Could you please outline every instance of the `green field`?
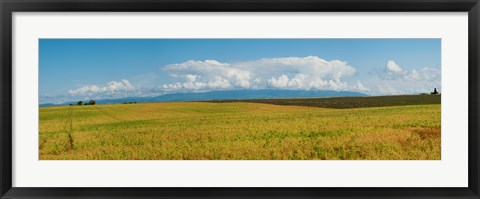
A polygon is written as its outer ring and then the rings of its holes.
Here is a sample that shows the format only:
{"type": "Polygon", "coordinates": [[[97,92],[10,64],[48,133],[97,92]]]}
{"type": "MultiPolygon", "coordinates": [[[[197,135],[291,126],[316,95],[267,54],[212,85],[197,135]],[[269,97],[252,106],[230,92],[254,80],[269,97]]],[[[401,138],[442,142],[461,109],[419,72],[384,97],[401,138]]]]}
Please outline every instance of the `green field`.
{"type": "Polygon", "coordinates": [[[441,114],[440,96],[417,96],[375,97],[355,97],[331,100],[335,98],[289,100],[285,99],[236,101],[194,102],[174,102],[107,105],[40,107],[39,152],[39,159],[44,160],[74,159],[83,160],[210,160],[332,160],[340,159],[345,160],[417,160],[421,159],[436,160],[441,159],[440,146],[441,142],[441,114]]]}

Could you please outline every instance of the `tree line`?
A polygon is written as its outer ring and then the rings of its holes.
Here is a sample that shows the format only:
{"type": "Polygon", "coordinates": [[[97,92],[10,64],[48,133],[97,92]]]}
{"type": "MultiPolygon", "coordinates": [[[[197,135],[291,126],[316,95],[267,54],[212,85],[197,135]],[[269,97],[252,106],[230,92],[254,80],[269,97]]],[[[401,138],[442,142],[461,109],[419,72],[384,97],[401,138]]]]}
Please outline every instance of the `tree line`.
{"type": "MultiPolygon", "coordinates": [[[[96,103],[96,101],[92,99],[91,100],[87,102],[79,101],[74,105],[80,105],[78,106],[85,105],[95,105],[96,103]]],[[[73,105],[75,104],[71,104],[69,105],[73,105]]]]}

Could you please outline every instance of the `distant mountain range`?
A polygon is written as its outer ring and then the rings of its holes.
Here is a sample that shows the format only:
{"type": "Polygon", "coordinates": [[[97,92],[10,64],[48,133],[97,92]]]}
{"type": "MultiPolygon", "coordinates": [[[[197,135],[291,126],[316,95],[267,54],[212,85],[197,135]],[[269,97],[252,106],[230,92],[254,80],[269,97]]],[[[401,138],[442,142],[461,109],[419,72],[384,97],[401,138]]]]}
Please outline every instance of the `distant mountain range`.
{"type": "MultiPolygon", "coordinates": [[[[324,97],[356,96],[368,96],[365,94],[356,92],[344,91],[312,90],[308,91],[304,90],[277,90],[266,89],[262,90],[236,90],[214,91],[199,93],[176,93],[150,97],[130,97],[114,99],[95,99],[97,104],[120,104],[126,102],[134,102],[138,103],[151,102],[167,102],[190,101],[224,100],[247,99],[259,99],[282,98],[301,98],[324,97]]],[[[50,103],[44,104],[40,104],[40,106],[55,106],[73,104],[77,102],[68,102],[60,104],[54,104],[50,103]]]]}

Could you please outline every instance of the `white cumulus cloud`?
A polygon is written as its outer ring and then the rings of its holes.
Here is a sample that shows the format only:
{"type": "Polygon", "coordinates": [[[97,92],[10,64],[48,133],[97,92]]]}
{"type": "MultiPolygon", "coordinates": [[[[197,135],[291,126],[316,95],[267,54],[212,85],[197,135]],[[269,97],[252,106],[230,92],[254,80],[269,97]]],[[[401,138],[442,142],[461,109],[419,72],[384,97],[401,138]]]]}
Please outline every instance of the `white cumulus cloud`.
{"type": "Polygon", "coordinates": [[[127,80],[123,79],[120,81],[112,81],[103,86],[91,85],[82,86],[82,87],[72,90],[68,90],[68,95],[75,97],[91,98],[102,97],[123,97],[130,96],[133,92],[137,90],[138,89],[127,80]]]}
{"type": "Polygon", "coordinates": [[[301,57],[265,58],[256,60],[232,63],[224,63],[214,60],[195,61],[191,60],[183,63],[168,65],[161,68],[163,70],[169,72],[172,77],[180,79],[176,82],[162,85],[162,88],[169,91],[203,91],[219,89],[263,89],[267,88],[288,89],[318,89],[341,90],[347,88],[347,83],[342,80],[342,78],[355,74],[355,69],[343,61],[336,60],[328,61],[315,56],[301,57]]]}
{"type": "Polygon", "coordinates": [[[365,86],[361,81],[362,80],[358,80],[351,88],[351,91],[364,92],[370,92],[371,89],[365,86]]]}
{"type": "Polygon", "coordinates": [[[441,89],[441,68],[432,68],[426,67],[420,68],[416,68],[409,70],[403,68],[394,61],[389,59],[383,69],[379,74],[379,76],[367,79],[361,84],[368,88],[368,90],[364,90],[365,93],[375,95],[387,95],[404,94],[427,93],[432,92],[434,88],[441,89]]]}
{"type": "Polygon", "coordinates": [[[409,70],[411,71],[405,70],[397,64],[392,60],[389,60],[386,65],[384,71],[386,72],[383,77],[387,79],[400,79],[414,81],[421,81],[428,80],[426,81],[435,80],[440,80],[441,70],[436,68],[431,68],[425,67],[419,70],[415,69],[409,70]]]}
{"type": "Polygon", "coordinates": [[[389,72],[397,74],[402,74],[404,73],[403,69],[392,60],[389,60],[386,65],[386,70],[389,72]]]}

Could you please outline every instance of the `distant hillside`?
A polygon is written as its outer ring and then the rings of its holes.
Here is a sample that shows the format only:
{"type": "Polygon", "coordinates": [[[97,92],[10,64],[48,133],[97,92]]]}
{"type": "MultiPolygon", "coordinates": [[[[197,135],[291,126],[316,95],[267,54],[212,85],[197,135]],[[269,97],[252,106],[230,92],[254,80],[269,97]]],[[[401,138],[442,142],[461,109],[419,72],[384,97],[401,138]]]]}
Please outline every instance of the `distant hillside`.
{"type": "Polygon", "coordinates": [[[292,90],[232,90],[228,91],[215,91],[200,93],[182,93],[168,94],[160,96],[155,97],[156,101],[195,101],[218,100],[245,99],[261,99],[284,98],[299,98],[322,97],[345,96],[366,96],[365,94],[354,92],[343,91],[339,92],[335,91],[314,91],[292,90]]]}
{"type": "MultiPolygon", "coordinates": [[[[368,96],[362,93],[345,91],[328,91],[312,90],[308,91],[302,90],[229,90],[227,91],[214,91],[199,93],[180,93],[168,94],[152,97],[131,97],[115,99],[100,99],[96,100],[97,104],[118,104],[126,102],[135,102],[139,103],[146,102],[163,102],[186,101],[199,101],[222,100],[233,100],[256,99],[290,98],[301,98],[324,97],[360,96],[368,96]]],[[[67,102],[69,103],[57,104],[42,104],[39,106],[51,106],[66,105],[77,102],[67,102]]]]}

